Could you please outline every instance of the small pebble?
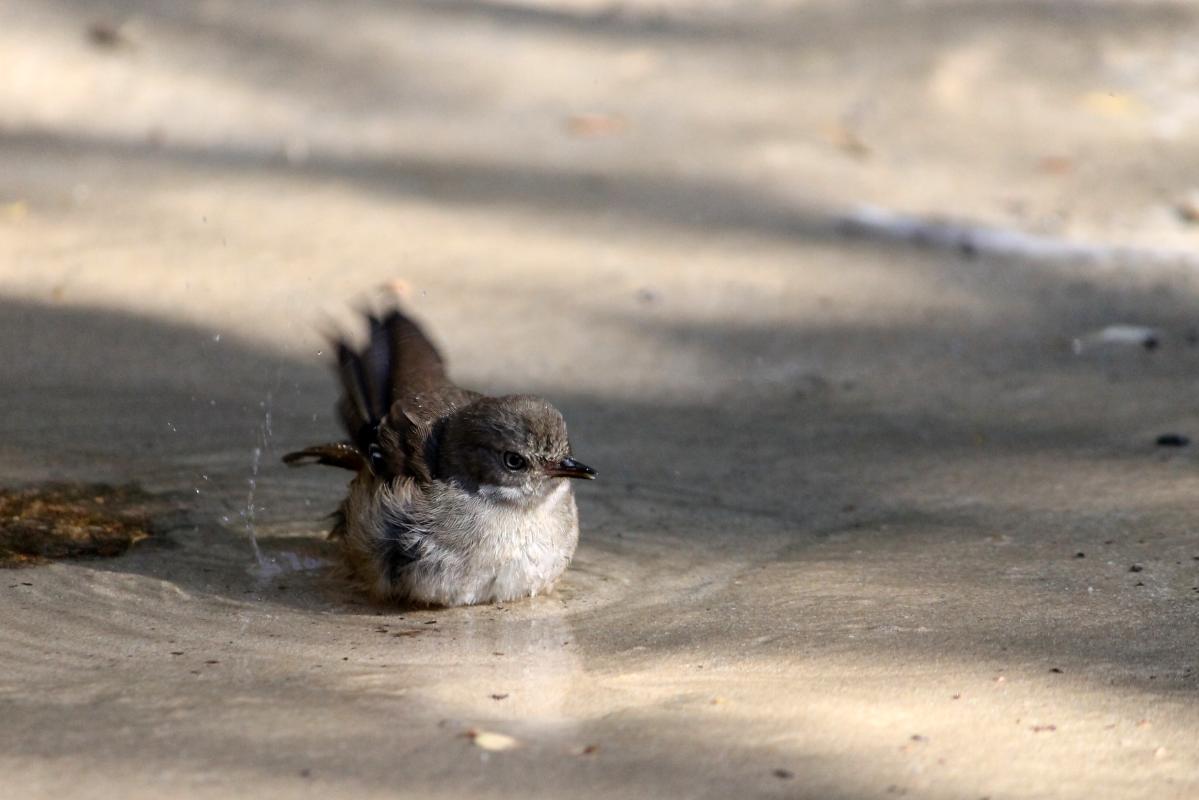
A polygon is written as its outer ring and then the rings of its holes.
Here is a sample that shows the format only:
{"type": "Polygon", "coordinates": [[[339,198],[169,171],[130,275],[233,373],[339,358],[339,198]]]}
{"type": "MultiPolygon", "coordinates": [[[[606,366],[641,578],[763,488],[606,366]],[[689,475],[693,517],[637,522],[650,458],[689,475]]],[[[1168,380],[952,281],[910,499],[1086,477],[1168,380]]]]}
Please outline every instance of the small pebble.
{"type": "Polygon", "coordinates": [[[1187,447],[1190,443],[1190,438],[1182,434],[1172,433],[1165,433],[1158,436],[1155,441],[1156,445],[1162,447],[1187,447]]]}

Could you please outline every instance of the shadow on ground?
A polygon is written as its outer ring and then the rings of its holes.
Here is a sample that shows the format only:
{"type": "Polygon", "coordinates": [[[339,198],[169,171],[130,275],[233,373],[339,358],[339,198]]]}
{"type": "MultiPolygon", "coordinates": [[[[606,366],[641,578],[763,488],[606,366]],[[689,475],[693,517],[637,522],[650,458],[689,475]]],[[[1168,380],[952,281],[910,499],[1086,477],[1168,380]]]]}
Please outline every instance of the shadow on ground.
{"type": "MultiPolygon", "coordinates": [[[[895,268],[941,272],[1014,313],[986,324],[964,317],[894,325],[715,326],[629,318],[680,353],[695,352],[713,381],[693,398],[669,402],[616,397],[554,396],[571,422],[577,451],[599,464],[605,479],[581,494],[585,535],[580,560],[608,576],[637,560],[641,573],[698,571],[720,562],[748,570],[790,564],[798,582],[812,542],[860,537],[866,555],[894,533],[933,559],[943,536],[957,540],[1007,536],[1009,554],[1027,542],[1029,559],[1074,556],[1073,538],[1092,528],[1121,541],[1145,521],[1184,534],[1185,498],[1168,490],[1194,484],[1189,455],[1170,456],[1150,445],[1157,425],[1195,423],[1188,404],[1190,376],[1199,372],[1199,354],[1188,341],[1194,319],[1187,297],[1152,286],[1111,288],[1081,272],[1068,276],[1012,263],[907,258],[895,268]],[[1117,350],[1077,356],[1070,351],[1070,333],[1127,318],[1161,328],[1164,344],[1157,351],[1117,350]],[[821,353],[829,375],[772,370],[795,353],[821,353]],[[1164,483],[1141,499],[1088,497],[1088,484],[1101,494],[1116,484],[1164,483]],[[1062,535],[1051,557],[1039,541],[1062,535]],[[1110,530],[1110,515],[1122,515],[1123,529],[1110,530]]],[[[8,300],[0,314],[0,338],[24,345],[4,366],[4,469],[10,482],[46,478],[136,480],[175,494],[193,513],[192,524],[166,534],[182,548],[153,550],[93,567],[133,571],[176,583],[187,590],[308,607],[304,593],[263,591],[246,534],[246,509],[251,506],[264,550],[327,561],[331,554],[319,540],[322,515],[334,507],[345,473],[286,469],[276,463],[282,451],[334,437],[332,380],[318,357],[297,359],[211,331],[116,312],[8,300]],[[231,561],[245,568],[211,579],[213,565],[231,561]]],[[[1037,648],[1036,641],[1005,641],[1002,615],[978,631],[982,649],[1037,648]]],[[[984,574],[968,574],[941,583],[938,591],[955,596],[984,574]]],[[[345,601],[334,583],[313,584],[330,603],[345,601]]],[[[720,637],[693,627],[675,645],[720,637]]],[[[644,600],[629,596],[628,614],[644,614],[644,600]]],[[[1085,626],[1074,628],[1080,645],[1093,633],[1085,626]]],[[[1144,661],[1144,651],[1130,644],[1127,657],[1144,661]]],[[[880,573],[875,580],[904,583],[905,577],[880,573]]],[[[663,611],[676,601],[661,596],[663,611]]]]}
{"type": "MultiPolygon", "coordinates": [[[[1199,598],[1188,594],[1195,567],[1173,565],[1193,542],[1182,495],[1101,497],[1114,483],[1195,487],[1190,458],[1163,459],[1145,442],[1144,395],[1153,394],[1154,409],[1185,408],[1197,359],[1183,336],[1191,320],[1186,297],[1056,277],[1010,264],[952,261],[921,268],[970,272],[978,292],[1008,294],[1001,302],[1027,308],[1024,318],[987,325],[941,319],[906,327],[652,325],[678,351],[697,351],[711,368],[712,391],[696,401],[648,402],[616,397],[554,396],[572,422],[577,448],[600,465],[605,478],[580,497],[585,534],[577,565],[558,597],[509,610],[471,609],[412,616],[366,605],[335,578],[318,521],[340,492],[342,474],[278,467],[279,452],[332,435],[332,383],[319,360],[299,360],[208,330],[110,311],[6,300],[0,310],[0,340],[22,344],[3,367],[3,461],[9,481],[48,478],[139,480],[177,497],[189,518],[157,544],[120,559],[78,563],[97,578],[77,580],[62,613],[105,636],[38,658],[109,658],[118,671],[128,631],[104,621],[108,605],[147,604],[147,624],[236,641],[234,679],[209,679],[197,702],[255,707],[253,676],[277,651],[308,647],[319,664],[354,658],[347,671],[324,676],[300,662],[288,668],[303,690],[278,677],[269,748],[184,714],[170,735],[198,768],[212,762],[243,775],[354,774],[364,790],[382,789],[395,780],[372,757],[390,720],[443,728],[446,709],[396,698],[428,681],[427,660],[464,658],[462,671],[498,652],[550,661],[541,685],[568,707],[578,685],[682,661],[743,664],[732,678],[675,678],[665,705],[578,708],[563,750],[610,738],[612,723],[628,732],[606,754],[622,760],[620,776],[585,764],[546,765],[546,759],[576,759],[543,742],[487,772],[492,785],[517,785],[532,771],[569,768],[587,785],[612,791],[637,774],[685,792],[701,774],[715,793],[742,781],[709,764],[709,747],[727,740],[734,760],[755,766],[761,786],[791,792],[813,765],[819,781],[798,789],[809,796],[858,797],[853,758],[809,754],[803,762],[744,736],[779,724],[756,716],[717,720],[691,733],[671,728],[672,714],[703,709],[714,684],[732,691],[768,665],[862,661],[918,671],[928,657],[1001,672],[1064,670],[1073,686],[1112,683],[1156,698],[1189,697],[1196,681],[1187,623],[1199,598]],[[1118,311],[1168,332],[1160,350],[1079,357],[1068,353],[1067,327],[1109,320],[1118,311]],[[445,638],[389,647],[392,677],[370,686],[353,642],[421,629],[425,615],[440,621],[445,638]],[[871,375],[846,384],[833,374],[778,377],[768,368],[796,351],[828,353],[831,374],[854,362],[871,364],[871,375]],[[262,612],[292,620],[290,632],[240,636],[223,620],[262,612]],[[340,720],[289,742],[286,719],[300,713],[340,720]],[[240,515],[251,504],[266,565],[255,562],[240,515]],[[1016,395],[1039,386],[1034,407],[1001,398],[1017,377],[1016,395]],[[924,470],[947,494],[931,496],[917,478],[924,470]],[[763,766],[777,762],[799,778],[782,782],[763,766]],[[103,573],[125,575],[114,598],[103,573]],[[546,654],[558,635],[571,655],[546,654]],[[328,699],[313,701],[312,688],[323,685],[328,699]],[[1074,403],[1078,413],[1052,411],[1060,403],[1074,403]],[[438,642],[465,656],[438,655],[438,642]],[[1125,558],[1146,566],[1129,574],[1125,558]],[[314,640],[305,619],[325,632],[314,640]]],[[[125,712],[128,725],[149,727],[161,711],[152,704],[125,712]]],[[[109,751],[117,760],[137,757],[138,742],[118,736],[109,751]]],[[[41,723],[68,732],[78,705],[66,701],[59,721],[42,716],[41,723]]],[[[421,772],[410,779],[425,796],[438,796],[439,778],[421,772]]],[[[420,760],[425,746],[395,739],[403,758],[420,760]]],[[[31,734],[29,754],[47,755],[45,741],[31,734]]],[[[452,684],[460,668],[445,663],[438,679],[452,684]]],[[[85,746],[66,734],[57,755],[85,746]]],[[[31,570],[12,575],[42,585],[42,572],[31,570]]]]}

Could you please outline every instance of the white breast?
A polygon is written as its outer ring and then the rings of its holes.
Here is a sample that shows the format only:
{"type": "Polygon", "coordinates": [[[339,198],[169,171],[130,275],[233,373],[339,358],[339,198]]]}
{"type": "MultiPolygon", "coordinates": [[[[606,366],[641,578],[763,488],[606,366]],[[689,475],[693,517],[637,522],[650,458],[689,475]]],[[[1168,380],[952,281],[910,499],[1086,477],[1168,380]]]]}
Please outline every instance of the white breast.
{"type": "Polygon", "coordinates": [[[459,491],[453,499],[443,496],[436,505],[438,513],[423,526],[428,532],[424,557],[406,572],[402,593],[415,600],[444,605],[458,605],[505,601],[547,592],[567,568],[577,543],[578,527],[573,491],[567,481],[562,481],[540,505],[530,508],[512,503],[504,493],[512,490],[507,487],[488,487],[473,495],[459,491]]]}

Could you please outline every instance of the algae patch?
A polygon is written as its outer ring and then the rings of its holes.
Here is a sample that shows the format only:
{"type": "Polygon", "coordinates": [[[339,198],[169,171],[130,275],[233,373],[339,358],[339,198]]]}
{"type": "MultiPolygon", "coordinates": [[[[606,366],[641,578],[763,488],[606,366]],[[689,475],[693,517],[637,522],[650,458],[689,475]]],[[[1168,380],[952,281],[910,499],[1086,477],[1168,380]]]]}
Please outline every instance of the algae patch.
{"type": "Polygon", "coordinates": [[[149,512],[154,497],[137,486],[76,483],[52,483],[20,488],[0,488],[0,568],[29,566],[55,559],[83,557],[112,557],[124,553],[134,544],[152,535],[153,527],[149,512]]]}

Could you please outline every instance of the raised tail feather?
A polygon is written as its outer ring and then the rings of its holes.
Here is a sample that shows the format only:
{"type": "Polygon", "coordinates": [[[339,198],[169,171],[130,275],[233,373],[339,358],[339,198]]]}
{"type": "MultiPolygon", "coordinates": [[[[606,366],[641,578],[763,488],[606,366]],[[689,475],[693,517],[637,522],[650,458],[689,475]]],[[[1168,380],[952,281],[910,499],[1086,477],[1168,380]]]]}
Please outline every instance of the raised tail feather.
{"type": "Polygon", "coordinates": [[[361,351],[354,351],[344,339],[336,342],[339,378],[343,392],[339,407],[342,423],[346,432],[363,453],[367,453],[371,444],[377,442],[377,429],[396,401],[440,389],[446,382],[444,363],[439,353],[416,323],[398,310],[392,310],[381,318],[371,315],[367,317],[369,334],[367,342],[361,351]]]}
{"type": "Polygon", "coordinates": [[[358,470],[367,464],[376,465],[378,457],[379,428],[397,400],[435,392],[447,383],[443,359],[416,323],[396,308],[381,316],[367,315],[368,337],[364,346],[357,350],[343,337],[333,342],[337,357],[337,375],[342,391],[337,408],[342,425],[351,442],[311,447],[285,456],[283,460],[290,465],[317,463],[358,470]]]}

